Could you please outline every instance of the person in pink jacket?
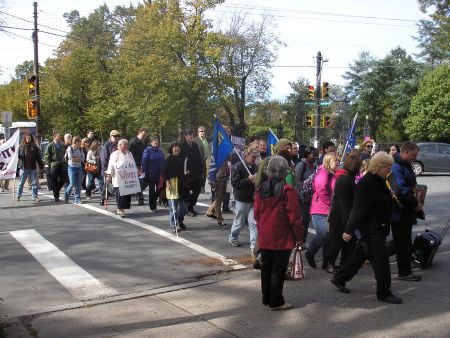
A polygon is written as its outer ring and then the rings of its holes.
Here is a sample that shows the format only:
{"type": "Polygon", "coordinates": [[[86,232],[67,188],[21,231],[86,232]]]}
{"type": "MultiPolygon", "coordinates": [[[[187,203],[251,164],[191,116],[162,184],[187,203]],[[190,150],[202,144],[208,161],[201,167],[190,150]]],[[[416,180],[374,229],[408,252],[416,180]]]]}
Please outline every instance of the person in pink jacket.
{"type": "MultiPolygon", "coordinates": [[[[332,152],[326,154],[323,160],[323,165],[319,167],[318,171],[312,185],[314,191],[311,203],[310,213],[312,218],[312,222],[316,231],[316,234],[311,242],[310,242],[308,250],[305,254],[308,263],[311,267],[316,268],[314,257],[318,250],[327,242],[328,228],[327,220],[330,209],[335,180],[333,175],[338,168],[338,157],[336,153],[332,152]]],[[[323,268],[327,269],[327,261],[324,254],[323,268]]]]}

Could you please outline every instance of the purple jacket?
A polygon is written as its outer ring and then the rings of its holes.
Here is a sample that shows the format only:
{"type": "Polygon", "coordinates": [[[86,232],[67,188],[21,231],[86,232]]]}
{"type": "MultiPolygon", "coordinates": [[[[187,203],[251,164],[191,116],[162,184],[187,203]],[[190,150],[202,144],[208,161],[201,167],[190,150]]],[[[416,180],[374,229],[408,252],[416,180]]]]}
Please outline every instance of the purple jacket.
{"type": "Polygon", "coordinates": [[[310,214],[312,215],[314,214],[327,215],[329,214],[332,198],[333,191],[335,182],[334,175],[330,173],[321,165],[315,178],[312,185],[314,191],[311,203],[310,214]]]}

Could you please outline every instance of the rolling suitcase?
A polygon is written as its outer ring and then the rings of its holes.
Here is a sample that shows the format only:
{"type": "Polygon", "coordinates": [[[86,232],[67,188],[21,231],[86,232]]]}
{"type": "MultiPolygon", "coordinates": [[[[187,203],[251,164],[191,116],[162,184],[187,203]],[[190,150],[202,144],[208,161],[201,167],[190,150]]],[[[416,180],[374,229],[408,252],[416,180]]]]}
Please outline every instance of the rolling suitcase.
{"type": "Polygon", "coordinates": [[[448,220],[440,234],[426,228],[424,233],[418,233],[413,243],[412,250],[412,258],[413,264],[420,266],[422,268],[424,268],[432,263],[433,259],[447,232],[450,226],[450,220],[448,220]]]}

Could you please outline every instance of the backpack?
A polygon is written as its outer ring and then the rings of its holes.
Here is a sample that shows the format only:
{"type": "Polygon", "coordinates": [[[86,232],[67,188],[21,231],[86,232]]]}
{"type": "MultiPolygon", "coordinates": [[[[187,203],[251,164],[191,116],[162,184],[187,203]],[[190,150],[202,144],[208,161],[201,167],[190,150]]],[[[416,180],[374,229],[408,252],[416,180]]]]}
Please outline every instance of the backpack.
{"type": "Polygon", "coordinates": [[[300,198],[303,203],[308,203],[312,200],[313,192],[314,194],[313,182],[318,172],[317,168],[316,171],[307,178],[303,183],[302,188],[299,194],[300,198]]]}

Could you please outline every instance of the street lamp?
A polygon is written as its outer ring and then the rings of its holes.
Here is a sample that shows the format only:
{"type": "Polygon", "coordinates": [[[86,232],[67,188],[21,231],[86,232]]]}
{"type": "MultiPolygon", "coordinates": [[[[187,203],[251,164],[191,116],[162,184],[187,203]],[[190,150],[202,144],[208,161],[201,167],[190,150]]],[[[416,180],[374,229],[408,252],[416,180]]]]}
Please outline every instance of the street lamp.
{"type": "Polygon", "coordinates": [[[371,140],[371,128],[369,124],[369,117],[370,116],[366,115],[366,119],[364,127],[364,141],[371,140]]]}

